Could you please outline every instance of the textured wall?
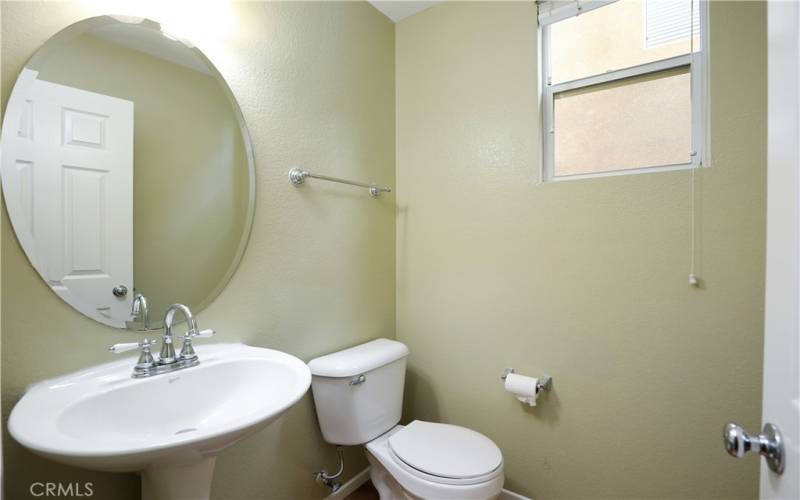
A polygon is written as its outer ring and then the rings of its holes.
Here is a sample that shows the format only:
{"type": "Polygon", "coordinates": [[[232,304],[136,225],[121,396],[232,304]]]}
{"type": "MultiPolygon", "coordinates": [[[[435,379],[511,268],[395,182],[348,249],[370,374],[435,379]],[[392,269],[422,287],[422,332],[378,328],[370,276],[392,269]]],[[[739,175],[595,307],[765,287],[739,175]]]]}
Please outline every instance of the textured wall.
{"type": "MultiPolygon", "coordinates": [[[[765,148],[765,7],[754,3],[712,3],[712,128],[715,166],[700,173],[699,274],[706,280],[703,290],[687,288],[689,172],[673,172],[536,185],[539,169],[535,15],[533,4],[454,3],[438,6],[402,22],[397,29],[397,148],[399,193],[397,227],[397,334],[411,349],[406,415],[468,425],[492,437],[505,452],[508,488],[537,498],[755,498],[758,460],[733,461],[721,452],[720,426],[729,419],[757,429],[760,417],[765,148]],[[556,387],[536,409],[524,409],[502,390],[497,377],[506,365],[523,372],[550,372],[556,387]]],[[[231,83],[253,135],[257,166],[257,209],[253,235],[239,272],[217,301],[200,316],[200,325],[217,328],[221,338],[286,350],[305,359],[380,335],[394,335],[394,209],[391,196],[375,202],[358,191],[317,183],[291,190],[284,177],[291,164],[392,184],[394,140],[394,61],[392,25],[366,4],[236,4],[234,32],[202,47],[231,83]]],[[[27,383],[106,360],[105,345],[128,337],[87,320],[57,299],[28,266],[5,219],[2,225],[2,391],[5,416],[27,383]]],[[[319,465],[333,466],[334,454],[321,440],[308,396],[277,423],[221,455],[216,468],[214,498],[314,498],[325,494],[308,477],[319,465]]],[[[55,31],[81,18],[102,13],[95,4],[2,4],[2,101],[27,57],[55,31]]],[[[134,475],[98,474],[61,466],[36,458],[3,436],[9,498],[23,498],[30,480],[94,480],[100,498],[137,498],[139,486],[134,475]]],[[[365,464],[358,449],[348,454],[351,474],[365,464]]]]}
{"type": "MultiPolygon", "coordinates": [[[[257,201],[252,235],[239,270],[217,300],[198,316],[200,326],[216,328],[219,341],[236,341],[283,350],[306,359],[380,336],[394,337],[395,280],[395,211],[392,195],[374,201],[364,191],[314,181],[298,190],[288,184],[287,171],[295,165],[345,177],[369,179],[390,185],[394,184],[394,31],[392,23],[366,3],[236,3],[231,8],[232,30],[223,36],[193,41],[209,56],[229,82],[241,106],[252,137],[256,162],[257,201]]],[[[111,359],[105,348],[112,343],[138,338],[91,322],[58,299],[39,278],[20,250],[4,212],[2,227],[2,405],[5,418],[27,384],[111,359]]],[[[335,466],[335,451],[322,441],[309,395],[276,423],[221,454],[217,463],[212,494],[215,499],[319,498],[327,493],[311,479],[314,469],[335,466]]],[[[5,104],[18,72],[36,49],[58,30],[83,18],[106,13],[99,2],[2,3],[2,100],[5,104]]],[[[104,474],[66,467],[38,458],[3,434],[7,498],[26,499],[31,481],[94,481],[96,498],[133,499],[139,496],[138,478],[132,474],[104,474]]],[[[115,2],[114,11],[140,12],[157,20],[170,16],[185,23],[202,18],[204,4],[194,5],[191,17],[170,2],[131,3],[115,2]]],[[[348,476],[367,466],[361,449],[348,450],[348,476]]],[[[213,30],[195,29],[201,35],[213,30]]]]}
{"type": "Polygon", "coordinates": [[[759,462],[755,456],[735,462],[721,450],[721,426],[731,419],[755,430],[760,421],[765,219],[766,105],[766,40],[765,3],[711,2],[712,141],[715,165],[699,173],[699,274],[705,281],[701,290],[688,287],[690,172],[680,171],[537,184],[540,161],[537,97],[537,47],[534,2],[514,3],[444,3],[401,22],[396,27],[398,220],[397,225],[397,336],[411,348],[405,417],[442,420],[475,428],[498,442],[506,459],[507,488],[540,500],[559,498],[756,498],[759,462]],[[535,408],[525,408],[503,390],[498,377],[507,365],[522,373],[554,375],[554,390],[535,408]]]}

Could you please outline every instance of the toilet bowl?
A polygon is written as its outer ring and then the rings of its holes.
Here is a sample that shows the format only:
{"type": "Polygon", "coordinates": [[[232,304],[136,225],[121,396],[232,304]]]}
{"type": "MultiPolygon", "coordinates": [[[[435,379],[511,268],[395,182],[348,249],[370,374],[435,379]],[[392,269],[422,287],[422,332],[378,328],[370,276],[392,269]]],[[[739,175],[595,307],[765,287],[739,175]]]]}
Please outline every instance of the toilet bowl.
{"type": "Polygon", "coordinates": [[[498,498],[504,482],[502,455],[496,445],[486,437],[469,429],[453,425],[415,421],[406,426],[397,426],[385,434],[366,444],[366,454],[371,466],[371,479],[381,499],[401,499],[486,500],[498,498]]]}
{"type": "Polygon", "coordinates": [[[473,430],[454,425],[416,420],[405,426],[398,425],[401,415],[406,364],[409,351],[403,343],[387,339],[379,339],[311,360],[308,364],[312,374],[312,391],[321,431],[326,442],[337,445],[365,445],[367,458],[371,464],[371,479],[382,500],[409,499],[454,500],[490,500],[500,495],[504,481],[502,452],[489,438],[473,430]]]}

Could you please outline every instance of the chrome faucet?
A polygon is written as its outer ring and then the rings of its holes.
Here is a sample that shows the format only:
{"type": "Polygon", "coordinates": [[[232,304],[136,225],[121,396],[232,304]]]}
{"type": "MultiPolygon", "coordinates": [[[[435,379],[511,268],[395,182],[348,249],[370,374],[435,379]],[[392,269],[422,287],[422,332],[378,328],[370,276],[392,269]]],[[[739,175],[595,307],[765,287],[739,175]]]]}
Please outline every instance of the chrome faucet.
{"type": "MultiPolygon", "coordinates": [[[[197,337],[212,337],[215,333],[212,329],[198,331],[197,324],[189,308],[181,304],[173,304],[168,307],[164,320],[164,332],[160,354],[158,360],[154,360],[150,352],[150,346],[156,342],[145,339],[143,342],[138,342],[112,345],[109,350],[114,353],[124,352],[141,347],[141,353],[132,375],[135,378],[147,377],[195,366],[200,363],[192,345],[192,338],[197,337]],[[173,344],[172,328],[175,311],[180,311],[186,320],[189,328],[183,337],[183,343],[180,353],[177,357],[173,344]]],[[[147,304],[144,298],[144,306],[146,311],[147,304]]]]}
{"type": "Polygon", "coordinates": [[[134,319],[141,318],[143,322],[143,327],[145,331],[150,329],[148,302],[146,297],[140,293],[136,293],[133,299],[131,311],[131,315],[134,319]]]}
{"type": "Polygon", "coordinates": [[[175,312],[180,311],[183,315],[189,327],[189,331],[185,333],[184,342],[198,333],[196,321],[193,316],[189,308],[185,305],[176,303],[169,306],[166,312],[164,320],[164,335],[159,359],[158,363],[163,365],[173,363],[178,361],[173,345],[172,326],[175,312]]]}

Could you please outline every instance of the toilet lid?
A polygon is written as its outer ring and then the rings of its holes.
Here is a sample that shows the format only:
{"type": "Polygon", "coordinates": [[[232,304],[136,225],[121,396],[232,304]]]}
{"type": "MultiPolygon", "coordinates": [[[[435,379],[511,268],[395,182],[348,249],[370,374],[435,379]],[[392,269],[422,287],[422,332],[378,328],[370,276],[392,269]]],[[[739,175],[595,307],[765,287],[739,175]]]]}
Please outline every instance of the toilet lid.
{"type": "Polygon", "coordinates": [[[485,475],[497,469],[502,464],[502,455],[500,450],[492,440],[473,430],[453,425],[420,421],[414,421],[388,439],[389,445],[394,454],[404,462],[414,468],[431,475],[448,478],[465,479],[485,475]]]}

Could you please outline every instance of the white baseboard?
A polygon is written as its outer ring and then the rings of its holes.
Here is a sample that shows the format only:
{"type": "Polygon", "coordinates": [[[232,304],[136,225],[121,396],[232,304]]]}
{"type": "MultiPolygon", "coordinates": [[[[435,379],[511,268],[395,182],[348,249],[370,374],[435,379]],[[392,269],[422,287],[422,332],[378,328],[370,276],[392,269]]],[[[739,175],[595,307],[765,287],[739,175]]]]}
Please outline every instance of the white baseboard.
{"type": "Polygon", "coordinates": [[[510,491],[505,489],[503,489],[497,500],[534,500],[519,494],[510,491]]]}
{"type": "MultiPolygon", "coordinates": [[[[358,473],[352,478],[344,484],[342,485],[340,489],[326,497],[325,500],[343,500],[370,479],[370,468],[369,466],[358,473]]],[[[497,500],[534,500],[529,498],[505,489],[503,489],[497,500]]]]}
{"type": "Polygon", "coordinates": [[[370,479],[370,468],[369,466],[358,473],[352,478],[340,487],[340,489],[326,497],[325,500],[342,500],[351,494],[370,479]]]}

